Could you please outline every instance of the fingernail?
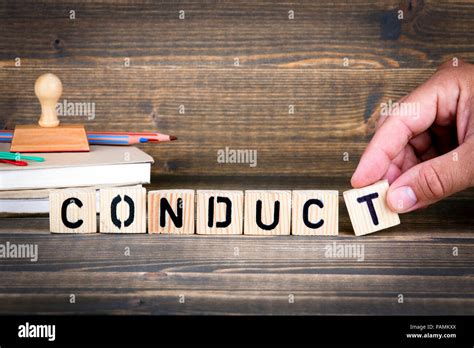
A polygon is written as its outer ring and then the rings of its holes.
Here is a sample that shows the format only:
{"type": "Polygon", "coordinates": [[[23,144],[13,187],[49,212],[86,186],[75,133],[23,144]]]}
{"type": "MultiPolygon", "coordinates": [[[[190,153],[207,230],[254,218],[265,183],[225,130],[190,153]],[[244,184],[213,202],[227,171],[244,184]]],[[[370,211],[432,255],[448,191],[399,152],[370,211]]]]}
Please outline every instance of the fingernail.
{"type": "Polygon", "coordinates": [[[389,199],[392,207],[398,212],[403,212],[411,208],[417,203],[417,199],[415,194],[411,187],[407,186],[401,186],[403,187],[396,188],[390,195],[389,199]]]}

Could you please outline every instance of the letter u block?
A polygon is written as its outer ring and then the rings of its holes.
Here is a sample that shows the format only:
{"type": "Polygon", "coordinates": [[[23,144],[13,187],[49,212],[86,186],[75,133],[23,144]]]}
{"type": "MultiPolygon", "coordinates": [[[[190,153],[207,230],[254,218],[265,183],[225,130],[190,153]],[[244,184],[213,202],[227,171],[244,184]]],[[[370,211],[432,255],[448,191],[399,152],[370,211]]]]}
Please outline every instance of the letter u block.
{"type": "Polygon", "coordinates": [[[291,203],[291,191],[284,191],[278,190],[274,191],[266,190],[250,190],[245,192],[245,210],[244,235],[290,235],[291,203]]]}
{"type": "Polygon", "coordinates": [[[352,224],[356,235],[359,236],[368,234],[400,224],[400,220],[398,214],[390,210],[386,202],[386,196],[389,186],[387,180],[383,180],[371,185],[363,188],[350,190],[344,192],[344,198],[350,218],[352,224]]]}
{"type": "Polygon", "coordinates": [[[243,218],[243,191],[230,191],[208,190],[197,190],[197,234],[214,234],[241,235],[243,232],[242,226],[243,218]]]}
{"type": "Polygon", "coordinates": [[[194,234],[194,227],[195,223],[194,212],[195,195],[194,190],[157,190],[148,192],[148,229],[149,233],[173,234],[194,234]]]}
{"type": "Polygon", "coordinates": [[[100,233],[146,233],[146,189],[141,187],[128,187],[106,188],[100,190],[100,233]]]}
{"type": "Polygon", "coordinates": [[[96,210],[96,191],[88,189],[66,189],[64,190],[55,190],[50,192],[49,198],[50,212],[49,216],[50,220],[50,231],[54,233],[97,233],[96,210]]]}
{"type": "Polygon", "coordinates": [[[292,196],[292,235],[338,235],[338,204],[339,200],[338,191],[326,190],[294,190],[292,196]]]}

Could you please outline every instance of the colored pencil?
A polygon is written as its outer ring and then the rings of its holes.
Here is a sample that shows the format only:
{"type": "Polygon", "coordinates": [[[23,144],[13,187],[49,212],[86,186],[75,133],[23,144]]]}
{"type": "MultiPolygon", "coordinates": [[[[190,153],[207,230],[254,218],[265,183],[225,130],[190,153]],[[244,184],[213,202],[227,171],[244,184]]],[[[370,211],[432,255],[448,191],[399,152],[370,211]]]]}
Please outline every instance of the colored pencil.
{"type": "Polygon", "coordinates": [[[102,136],[106,137],[111,136],[128,136],[134,138],[145,138],[149,141],[160,142],[166,142],[176,140],[178,139],[175,136],[158,133],[152,132],[88,132],[88,137],[92,135],[97,136],[102,136]]]}
{"type": "MultiPolygon", "coordinates": [[[[88,132],[87,135],[90,145],[128,145],[151,142],[165,142],[177,140],[177,137],[158,133],[149,132],[88,132]]],[[[10,143],[13,137],[13,132],[10,130],[0,130],[0,142],[10,143]]]]}
{"type": "Polygon", "coordinates": [[[13,164],[11,165],[22,166],[27,166],[28,164],[28,163],[24,161],[20,161],[4,159],[0,159],[0,163],[13,164]]]}
{"type": "Polygon", "coordinates": [[[44,158],[35,156],[26,156],[19,153],[4,152],[0,152],[0,159],[15,160],[26,160],[39,162],[43,162],[44,160],[44,158]]]}

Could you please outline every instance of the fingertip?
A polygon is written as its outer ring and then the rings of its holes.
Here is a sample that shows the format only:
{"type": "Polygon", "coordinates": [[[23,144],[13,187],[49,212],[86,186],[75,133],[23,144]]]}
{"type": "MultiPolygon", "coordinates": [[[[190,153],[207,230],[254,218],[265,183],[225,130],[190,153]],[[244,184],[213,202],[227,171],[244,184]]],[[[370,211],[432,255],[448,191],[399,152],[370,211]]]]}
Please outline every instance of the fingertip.
{"type": "Polygon", "coordinates": [[[395,212],[399,213],[403,213],[411,211],[415,209],[418,200],[413,190],[410,186],[399,186],[395,187],[391,185],[387,193],[387,203],[390,209],[395,212]]]}
{"type": "Polygon", "coordinates": [[[372,184],[382,178],[382,175],[378,175],[378,167],[374,166],[369,162],[363,159],[360,162],[351,179],[351,185],[355,188],[361,188],[372,184]]]}
{"type": "Polygon", "coordinates": [[[359,188],[364,186],[364,181],[360,174],[359,175],[360,171],[359,169],[356,169],[351,178],[351,184],[353,188],[359,188]]]}

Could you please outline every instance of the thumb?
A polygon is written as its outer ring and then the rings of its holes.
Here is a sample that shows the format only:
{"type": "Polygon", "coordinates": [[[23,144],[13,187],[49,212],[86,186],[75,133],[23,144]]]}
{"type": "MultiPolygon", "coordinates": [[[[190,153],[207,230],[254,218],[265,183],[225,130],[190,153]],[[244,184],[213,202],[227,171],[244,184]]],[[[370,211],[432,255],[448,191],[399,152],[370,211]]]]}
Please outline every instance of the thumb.
{"type": "Polygon", "coordinates": [[[412,211],[429,205],[439,200],[469,187],[473,185],[474,177],[474,169],[471,156],[474,150],[470,144],[465,143],[454,150],[443,155],[421,163],[409,169],[393,182],[388,191],[387,198],[388,204],[392,210],[401,213],[412,211]]]}

